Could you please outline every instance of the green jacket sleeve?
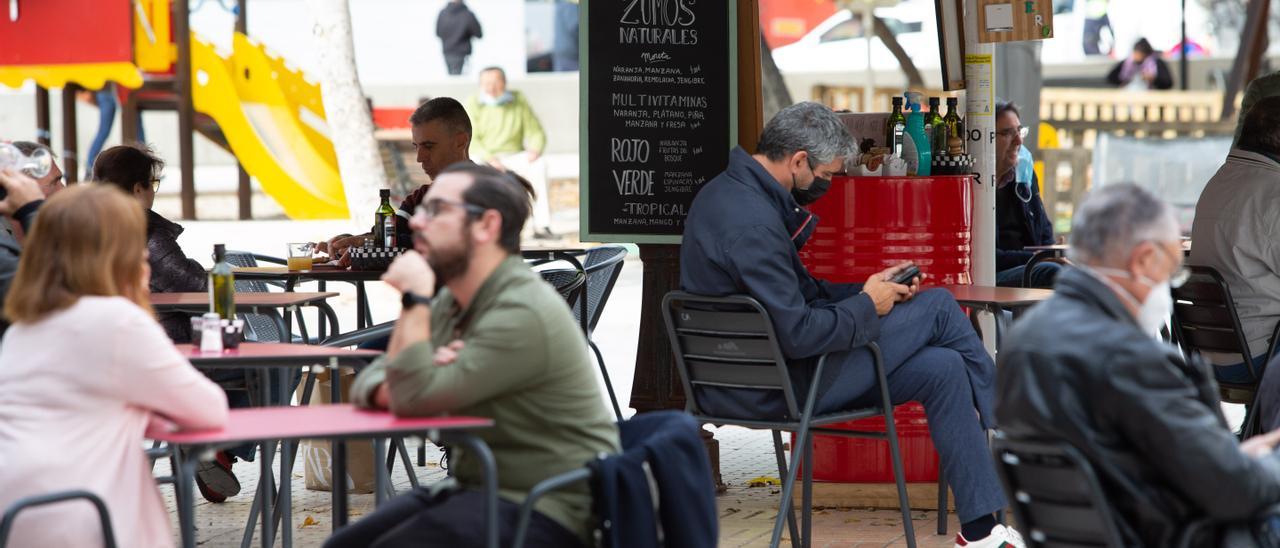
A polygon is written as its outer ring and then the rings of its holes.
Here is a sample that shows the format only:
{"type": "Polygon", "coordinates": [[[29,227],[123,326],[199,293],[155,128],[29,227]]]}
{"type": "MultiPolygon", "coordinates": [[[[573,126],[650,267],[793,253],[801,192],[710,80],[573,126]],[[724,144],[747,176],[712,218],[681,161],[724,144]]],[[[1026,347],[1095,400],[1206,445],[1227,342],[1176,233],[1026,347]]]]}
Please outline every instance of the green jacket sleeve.
{"type": "Polygon", "coordinates": [[[546,139],[545,133],[535,113],[523,95],[520,96],[521,110],[521,125],[524,129],[525,149],[535,151],[541,153],[545,151],[546,139]]]}
{"type": "Polygon", "coordinates": [[[353,383],[350,396],[353,404],[362,408],[372,408],[374,391],[386,378],[386,358],[379,358],[359,373],[353,383]]]}
{"type": "Polygon", "coordinates": [[[387,361],[386,378],[390,387],[390,407],[395,414],[405,416],[427,416],[455,411],[512,391],[520,390],[543,377],[547,364],[547,344],[543,337],[529,335],[542,331],[531,327],[542,324],[541,318],[525,305],[513,305],[492,310],[478,318],[455,361],[451,364],[438,366],[433,363],[435,344],[431,341],[423,341],[408,347],[394,359],[387,361]]]}
{"type": "Polygon", "coordinates": [[[472,96],[466,100],[464,107],[472,123],[473,128],[469,151],[469,154],[472,160],[481,164],[486,164],[491,158],[492,154],[484,145],[481,138],[489,132],[480,127],[481,119],[477,116],[479,109],[479,104],[476,97],[472,96]]]}

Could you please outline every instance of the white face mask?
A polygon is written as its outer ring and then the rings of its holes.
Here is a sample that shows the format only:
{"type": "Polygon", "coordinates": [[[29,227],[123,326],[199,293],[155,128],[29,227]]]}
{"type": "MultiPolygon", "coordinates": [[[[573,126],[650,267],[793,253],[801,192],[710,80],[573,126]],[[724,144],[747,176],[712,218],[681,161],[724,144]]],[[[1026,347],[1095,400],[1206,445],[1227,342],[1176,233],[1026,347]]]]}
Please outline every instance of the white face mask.
{"type": "Polygon", "coordinates": [[[1095,275],[1138,309],[1136,320],[1142,330],[1154,337],[1159,337],[1160,331],[1167,323],[1173,311],[1174,303],[1171,293],[1171,280],[1156,282],[1144,276],[1135,277],[1126,271],[1112,268],[1089,266],[1086,270],[1091,270],[1095,275]],[[1103,274],[1129,278],[1150,288],[1145,301],[1138,303],[1135,297],[1123,288],[1106,278],[1103,274]]]}

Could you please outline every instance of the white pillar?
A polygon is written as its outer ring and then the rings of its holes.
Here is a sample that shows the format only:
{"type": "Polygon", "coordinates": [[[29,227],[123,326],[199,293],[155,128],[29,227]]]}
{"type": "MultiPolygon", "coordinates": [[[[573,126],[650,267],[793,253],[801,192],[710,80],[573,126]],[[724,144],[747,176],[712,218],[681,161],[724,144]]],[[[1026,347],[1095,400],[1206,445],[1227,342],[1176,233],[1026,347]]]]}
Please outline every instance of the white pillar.
{"type": "MultiPolygon", "coordinates": [[[[971,267],[974,285],[995,286],[996,196],[995,163],[995,91],[994,48],[992,44],[978,43],[977,12],[977,0],[966,0],[964,17],[966,101],[965,129],[967,133],[967,152],[975,159],[974,172],[979,175],[972,189],[973,206],[972,217],[971,267]]],[[[994,353],[995,348],[994,331],[994,318],[982,317],[981,325],[987,348],[994,353]]]]}
{"type": "Polygon", "coordinates": [[[965,28],[965,58],[966,104],[965,128],[967,133],[967,152],[975,159],[974,170],[979,177],[973,188],[973,223],[971,253],[972,269],[975,285],[995,285],[995,172],[994,67],[994,45],[978,43],[977,22],[977,0],[965,0],[966,12],[963,19],[965,28]]]}

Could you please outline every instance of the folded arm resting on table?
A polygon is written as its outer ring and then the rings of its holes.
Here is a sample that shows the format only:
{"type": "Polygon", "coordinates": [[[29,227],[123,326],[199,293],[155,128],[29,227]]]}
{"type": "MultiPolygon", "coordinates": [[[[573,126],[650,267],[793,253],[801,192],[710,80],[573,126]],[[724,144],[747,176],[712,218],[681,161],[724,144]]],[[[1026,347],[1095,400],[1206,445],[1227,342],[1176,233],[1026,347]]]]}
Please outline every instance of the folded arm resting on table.
{"type": "Polygon", "coordinates": [[[471,334],[460,348],[455,345],[456,355],[450,363],[438,364],[435,358],[438,350],[447,347],[445,341],[433,341],[427,334],[430,321],[426,306],[418,306],[403,315],[391,342],[391,351],[360,374],[353,388],[353,401],[361,407],[380,407],[384,404],[397,415],[417,416],[438,414],[466,407],[531,383],[545,372],[528,364],[545,363],[546,341],[539,337],[529,337],[529,326],[542,321],[532,309],[525,307],[511,307],[500,312],[481,315],[469,330],[471,334]],[[418,326],[405,325],[406,316],[412,316],[418,326]],[[386,402],[378,402],[378,392],[386,390],[386,402]],[[419,335],[410,340],[410,333],[419,335]]]}

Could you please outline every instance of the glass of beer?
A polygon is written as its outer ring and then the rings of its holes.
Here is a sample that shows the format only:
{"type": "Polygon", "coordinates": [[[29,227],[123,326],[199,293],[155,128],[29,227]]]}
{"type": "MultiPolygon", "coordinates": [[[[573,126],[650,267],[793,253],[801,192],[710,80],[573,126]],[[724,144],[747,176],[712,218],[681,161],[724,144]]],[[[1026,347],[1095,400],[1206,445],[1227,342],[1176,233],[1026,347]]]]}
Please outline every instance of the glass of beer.
{"type": "Polygon", "coordinates": [[[288,253],[287,258],[289,271],[311,270],[313,266],[313,255],[315,244],[310,242],[302,242],[298,243],[288,243],[288,253]]]}

